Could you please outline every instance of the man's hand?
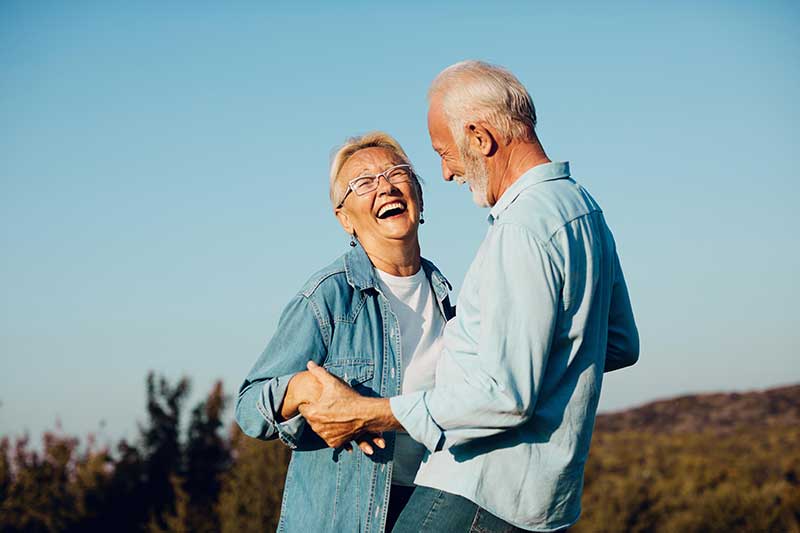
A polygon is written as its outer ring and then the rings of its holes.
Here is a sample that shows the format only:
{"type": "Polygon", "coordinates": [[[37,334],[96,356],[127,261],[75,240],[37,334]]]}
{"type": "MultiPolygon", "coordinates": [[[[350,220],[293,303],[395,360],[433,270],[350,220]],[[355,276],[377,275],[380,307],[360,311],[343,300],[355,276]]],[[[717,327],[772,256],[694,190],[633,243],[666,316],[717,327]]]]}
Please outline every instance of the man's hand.
{"type": "Polygon", "coordinates": [[[334,448],[343,447],[350,450],[350,441],[356,440],[364,453],[371,455],[373,451],[366,439],[371,438],[377,447],[384,448],[385,443],[376,430],[374,422],[370,417],[378,400],[361,396],[344,382],[310,360],[307,366],[308,370],[321,383],[321,393],[316,401],[300,405],[300,412],[318,435],[330,446],[334,448]]]}

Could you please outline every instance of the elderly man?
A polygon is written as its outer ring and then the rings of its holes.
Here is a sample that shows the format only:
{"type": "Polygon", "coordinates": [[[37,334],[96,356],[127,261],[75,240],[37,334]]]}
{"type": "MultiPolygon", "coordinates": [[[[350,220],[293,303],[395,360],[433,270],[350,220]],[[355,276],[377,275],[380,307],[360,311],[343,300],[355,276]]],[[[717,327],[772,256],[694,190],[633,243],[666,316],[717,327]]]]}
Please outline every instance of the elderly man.
{"type": "Polygon", "coordinates": [[[444,180],[468,183],[476,203],[489,208],[489,230],[465,278],[459,298],[457,316],[447,324],[434,389],[385,399],[361,397],[311,362],[308,367],[322,383],[320,401],[303,405],[301,411],[314,430],[332,446],[341,446],[364,435],[402,429],[430,450],[416,477],[417,488],[396,524],[395,531],[556,531],[572,525],[579,518],[584,466],[587,457],[604,372],[635,364],[638,357],[638,335],[615,244],[600,208],[588,192],[570,177],[568,162],[550,162],[535,132],[536,116],[531,97],[516,77],[507,70],[481,62],[469,61],[452,65],[437,76],[429,92],[428,126],[433,148],[441,158],[444,180]]]}

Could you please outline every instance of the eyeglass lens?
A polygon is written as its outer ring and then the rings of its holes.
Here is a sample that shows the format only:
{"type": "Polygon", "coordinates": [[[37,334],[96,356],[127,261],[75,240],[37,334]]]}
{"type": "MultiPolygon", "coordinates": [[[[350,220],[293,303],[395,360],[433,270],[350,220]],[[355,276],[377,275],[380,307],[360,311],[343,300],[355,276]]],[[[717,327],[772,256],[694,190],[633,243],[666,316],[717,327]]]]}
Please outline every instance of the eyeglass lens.
{"type": "Polygon", "coordinates": [[[396,184],[410,180],[410,171],[405,167],[396,167],[379,174],[364,176],[357,178],[351,182],[352,188],[357,195],[363,195],[373,191],[378,187],[380,176],[384,176],[389,183],[396,184]]]}

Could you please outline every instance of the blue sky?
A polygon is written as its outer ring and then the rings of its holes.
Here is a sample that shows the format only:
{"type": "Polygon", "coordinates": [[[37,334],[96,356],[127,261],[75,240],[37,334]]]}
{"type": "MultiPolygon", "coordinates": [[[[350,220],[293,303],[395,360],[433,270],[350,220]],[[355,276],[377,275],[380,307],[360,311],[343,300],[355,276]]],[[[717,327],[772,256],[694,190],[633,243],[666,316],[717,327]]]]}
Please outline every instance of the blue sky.
{"type": "Polygon", "coordinates": [[[407,2],[394,8],[365,2],[213,5],[204,3],[62,3],[6,1],[0,9],[0,434],[38,433],[60,421],[67,432],[82,434],[103,427],[102,436],[133,436],[144,411],[144,381],[147,371],[193,378],[196,400],[220,377],[232,394],[272,333],[281,309],[308,275],[347,249],[347,238],[331,214],[326,191],[330,150],[347,136],[380,128],[397,136],[426,180],[426,223],[422,230],[423,254],[437,262],[457,288],[484,233],[486,212],[472,205],[468,190],[443,182],[425,130],[425,88],[438,71],[459,59],[478,58],[508,66],[528,86],[538,109],[540,138],[552,159],[570,161],[573,174],[601,203],[617,240],[642,337],[642,357],[637,367],[607,376],[600,408],[609,411],[688,392],[752,389],[800,381],[798,317],[800,249],[796,243],[800,112],[800,6],[795,2],[572,3],[558,7],[532,2],[487,3],[407,2]]]}

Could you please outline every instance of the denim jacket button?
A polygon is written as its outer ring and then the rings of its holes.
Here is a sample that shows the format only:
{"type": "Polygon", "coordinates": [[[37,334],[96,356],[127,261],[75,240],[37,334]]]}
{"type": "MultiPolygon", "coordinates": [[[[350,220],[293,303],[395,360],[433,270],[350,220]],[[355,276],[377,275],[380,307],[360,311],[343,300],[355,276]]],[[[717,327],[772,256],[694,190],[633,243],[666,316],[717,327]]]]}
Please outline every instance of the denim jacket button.
{"type": "Polygon", "coordinates": [[[393,366],[390,370],[390,374],[393,379],[395,376],[395,369],[393,366]]]}

